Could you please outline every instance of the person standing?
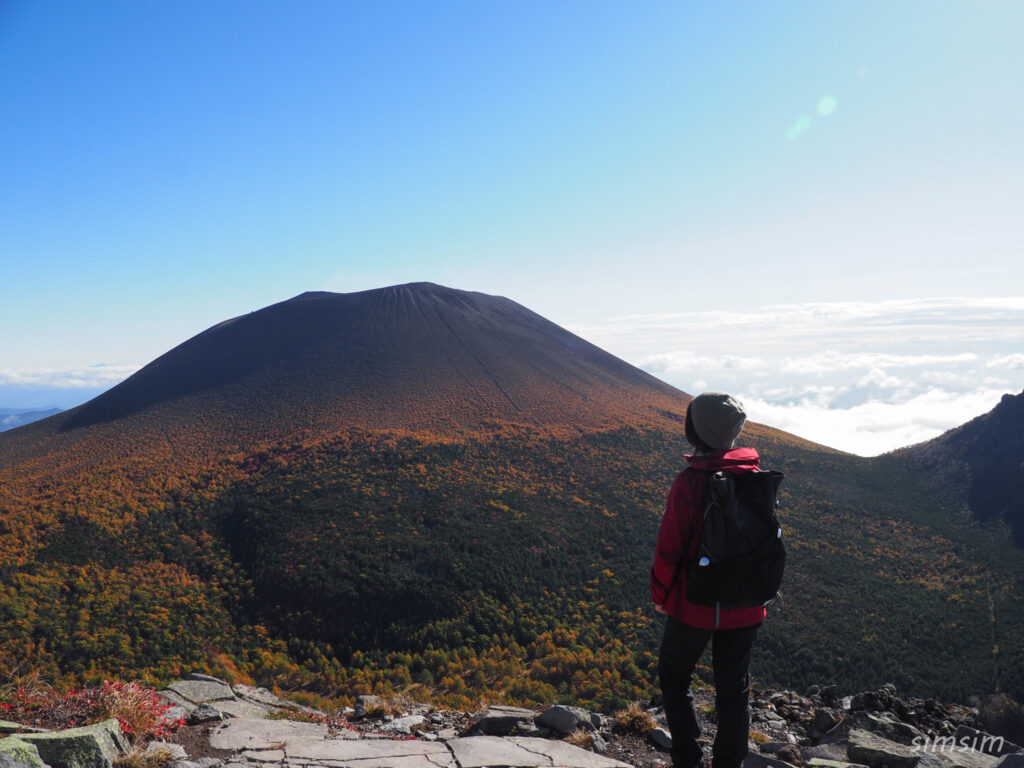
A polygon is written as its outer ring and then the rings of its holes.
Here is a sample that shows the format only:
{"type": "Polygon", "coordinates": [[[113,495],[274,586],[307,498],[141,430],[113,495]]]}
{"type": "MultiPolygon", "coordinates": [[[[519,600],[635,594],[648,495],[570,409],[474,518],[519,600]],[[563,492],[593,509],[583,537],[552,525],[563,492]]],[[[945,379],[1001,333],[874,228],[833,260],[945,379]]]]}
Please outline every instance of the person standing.
{"type": "Polygon", "coordinates": [[[660,527],[650,578],[651,595],[657,611],[667,616],[658,667],[665,712],[672,738],[671,752],[674,768],[696,768],[702,765],[704,756],[698,740],[700,732],[690,687],[692,674],[707,644],[711,641],[718,727],[712,750],[713,768],[739,768],[748,752],[749,718],[749,666],[758,629],[767,614],[764,606],[729,608],[693,604],[686,599],[687,565],[697,552],[703,520],[704,501],[708,480],[714,472],[745,473],[759,471],[759,455],[753,447],[734,447],[747,417],[741,402],[723,392],[706,392],[695,397],[686,410],[685,433],[696,452],[685,457],[690,465],[676,477],[669,494],[660,527]]]}

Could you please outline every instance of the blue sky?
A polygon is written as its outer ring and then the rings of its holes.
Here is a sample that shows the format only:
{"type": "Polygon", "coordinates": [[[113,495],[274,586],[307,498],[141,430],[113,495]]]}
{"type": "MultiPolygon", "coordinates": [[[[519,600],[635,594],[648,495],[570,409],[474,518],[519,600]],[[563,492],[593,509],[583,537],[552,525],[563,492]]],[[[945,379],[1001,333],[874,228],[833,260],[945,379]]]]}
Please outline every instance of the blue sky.
{"type": "Polygon", "coordinates": [[[748,398],[754,417],[865,454],[932,434],[993,406],[1000,392],[1024,388],[1024,313],[1014,301],[1023,296],[1024,60],[1019,44],[1024,4],[1013,2],[459,3],[255,2],[91,3],[4,0],[0,5],[0,406],[74,405],[215,322],[311,290],[351,291],[422,279],[511,297],[687,390],[725,386],[748,398]],[[750,332],[762,320],[773,330],[766,343],[750,332]],[[726,360],[761,361],[761,369],[719,364],[726,360]]]}

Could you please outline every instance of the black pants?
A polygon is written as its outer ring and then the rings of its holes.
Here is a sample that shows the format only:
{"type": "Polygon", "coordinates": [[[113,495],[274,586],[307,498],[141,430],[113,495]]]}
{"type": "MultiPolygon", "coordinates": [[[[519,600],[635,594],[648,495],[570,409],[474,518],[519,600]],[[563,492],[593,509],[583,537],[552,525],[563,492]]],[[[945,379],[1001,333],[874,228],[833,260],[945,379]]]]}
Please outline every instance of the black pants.
{"type": "Polygon", "coordinates": [[[693,628],[668,616],[660,653],[659,673],[666,717],[672,737],[672,755],[674,768],[694,768],[700,764],[703,756],[698,740],[700,732],[690,688],[691,677],[708,641],[712,641],[713,670],[715,685],[718,728],[713,747],[714,768],[739,768],[748,751],[749,719],[749,667],[753,645],[759,625],[734,629],[714,630],[693,628]]]}

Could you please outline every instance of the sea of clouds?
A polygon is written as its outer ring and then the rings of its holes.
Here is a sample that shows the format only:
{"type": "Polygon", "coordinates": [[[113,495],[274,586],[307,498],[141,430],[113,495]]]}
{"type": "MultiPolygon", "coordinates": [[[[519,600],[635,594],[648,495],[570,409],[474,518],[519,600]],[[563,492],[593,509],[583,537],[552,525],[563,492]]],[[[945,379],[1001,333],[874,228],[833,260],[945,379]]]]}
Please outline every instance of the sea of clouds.
{"type": "Polygon", "coordinates": [[[691,394],[710,389],[730,391],[742,399],[752,419],[838,449],[868,456],[926,440],[993,408],[1004,393],[1020,393],[1024,385],[1024,297],[992,299],[944,298],[866,302],[805,303],[725,311],[640,315],[613,318],[599,325],[570,325],[572,331],[691,394]]]}

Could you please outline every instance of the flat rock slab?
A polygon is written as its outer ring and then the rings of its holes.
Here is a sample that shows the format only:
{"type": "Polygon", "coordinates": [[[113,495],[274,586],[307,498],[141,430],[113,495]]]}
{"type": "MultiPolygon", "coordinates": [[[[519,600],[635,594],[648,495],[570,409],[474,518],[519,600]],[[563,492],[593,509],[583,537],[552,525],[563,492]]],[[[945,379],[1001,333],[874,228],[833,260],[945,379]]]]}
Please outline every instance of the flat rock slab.
{"type": "Polygon", "coordinates": [[[362,761],[412,757],[423,758],[430,756],[438,758],[441,762],[431,761],[435,765],[447,765],[451,758],[451,751],[442,743],[413,740],[361,740],[336,740],[304,741],[286,744],[284,748],[289,763],[322,763],[341,766],[356,762],[367,768],[362,761]]]}
{"type": "Polygon", "coordinates": [[[0,734],[35,733],[43,733],[48,732],[47,729],[38,728],[0,719],[0,734]]]}
{"type": "Polygon", "coordinates": [[[215,702],[236,699],[235,695],[230,686],[222,682],[210,680],[185,680],[172,682],[167,689],[189,702],[196,705],[208,702],[215,702]]]}
{"type": "Polygon", "coordinates": [[[227,700],[223,701],[217,701],[208,703],[208,705],[226,715],[234,718],[265,719],[268,714],[268,710],[258,704],[246,701],[236,700],[227,700]]]}
{"type": "Polygon", "coordinates": [[[210,736],[210,746],[216,749],[232,750],[236,751],[248,749],[265,750],[279,748],[282,743],[292,743],[303,741],[325,740],[328,735],[328,728],[325,724],[306,723],[281,720],[239,718],[227,721],[215,727],[210,736]]]}
{"type": "Polygon", "coordinates": [[[744,759],[742,763],[742,768],[797,768],[791,764],[778,758],[766,756],[762,754],[751,752],[744,759]]]}
{"type": "Polygon", "coordinates": [[[954,737],[957,745],[967,746],[972,750],[976,750],[999,757],[1005,755],[1017,753],[1024,751],[1021,747],[1005,739],[961,724],[956,730],[954,737]]]}
{"type": "Polygon", "coordinates": [[[842,760],[833,760],[822,758],[812,758],[806,762],[807,768],[867,768],[867,766],[842,760]]]}
{"type": "Polygon", "coordinates": [[[861,729],[852,729],[849,734],[849,741],[847,750],[849,758],[852,762],[869,765],[886,765],[892,768],[914,768],[924,752],[920,749],[898,743],[861,729]]]}
{"type": "Polygon", "coordinates": [[[286,704],[271,692],[265,688],[261,687],[254,687],[241,684],[237,684],[232,687],[233,692],[238,696],[244,698],[272,707],[285,708],[286,704]]]}
{"type": "Polygon", "coordinates": [[[562,768],[632,768],[627,764],[575,747],[564,742],[530,737],[512,737],[477,736],[452,740],[447,743],[461,768],[549,768],[555,766],[562,768]]]}

